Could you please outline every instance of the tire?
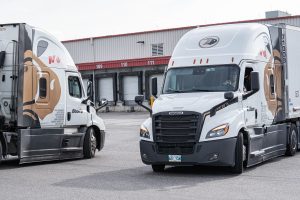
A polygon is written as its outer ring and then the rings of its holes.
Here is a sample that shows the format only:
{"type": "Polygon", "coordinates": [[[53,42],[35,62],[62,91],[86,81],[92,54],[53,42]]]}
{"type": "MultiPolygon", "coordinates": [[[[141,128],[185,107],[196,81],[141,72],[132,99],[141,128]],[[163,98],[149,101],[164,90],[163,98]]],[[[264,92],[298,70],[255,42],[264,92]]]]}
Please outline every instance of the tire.
{"type": "Polygon", "coordinates": [[[153,172],[163,172],[165,168],[165,165],[152,165],[152,168],[153,172]]]}
{"type": "Polygon", "coordinates": [[[0,141],[0,164],[1,164],[3,156],[2,145],[1,139],[0,141]]]}
{"type": "Polygon", "coordinates": [[[286,152],[285,154],[288,156],[294,156],[297,151],[298,147],[298,138],[297,127],[293,124],[292,123],[288,137],[288,142],[286,152]]]}
{"type": "Polygon", "coordinates": [[[241,133],[239,133],[237,139],[235,154],[235,165],[234,165],[231,170],[233,172],[231,173],[240,174],[243,172],[244,166],[244,147],[245,149],[243,142],[243,134],[241,133]]]}
{"type": "Polygon", "coordinates": [[[94,157],[95,155],[97,144],[95,133],[94,129],[91,127],[87,129],[84,139],[83,148],[83,152],[84,158],[89,159],[94,157]]]}

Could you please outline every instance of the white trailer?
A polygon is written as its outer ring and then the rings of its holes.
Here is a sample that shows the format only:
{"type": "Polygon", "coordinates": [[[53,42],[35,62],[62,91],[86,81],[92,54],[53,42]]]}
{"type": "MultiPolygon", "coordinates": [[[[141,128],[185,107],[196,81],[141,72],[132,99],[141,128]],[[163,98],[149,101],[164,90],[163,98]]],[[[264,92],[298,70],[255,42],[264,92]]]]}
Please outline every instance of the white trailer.
{"type": "MultiPolygon", "coordinates": [[[[154,171],[163,171],[166,165],[206,165],[231,166],[234,172],[241,173],[244,166],[251,166],[272,158],[283,155],[294,155],[299,147],[300,136],[299,132],[300,122],[300,81],[299,77],[300,67],[300,28],[289,26],[282,24],[274,26],[253,23],[204,27],[195,29],[185,34],[180,40],[175,48],[169,63],[161,93],[154,103],[152,110],[148,109],[151,113],[151,117],[142,124],[140,132],[140,150],[142,161],[146,164],[151,164],[154,171]]],[[[154,78],[152,82],[153,94],[157,93],[156,82],[154,78]]],[[[142,106],[143,96],[136,96],[136,102],[142,106]]]]}
{"type": "Polygon", "coordinates": [[[96,115],[96,111],[92,103],[83,86],[83,82],[81,76],[68,52],[62,44],[50,34],[37,28],[24,24],[6,24],[0,26],[0,133],[0,161],[11,156],[18,156],[20,163],[62,159],[79,158],[83,157],[88,158],[94,157],[96,149],[100,150],[104,147],[105,133],[105,127],[102,119],[96,115]]]}

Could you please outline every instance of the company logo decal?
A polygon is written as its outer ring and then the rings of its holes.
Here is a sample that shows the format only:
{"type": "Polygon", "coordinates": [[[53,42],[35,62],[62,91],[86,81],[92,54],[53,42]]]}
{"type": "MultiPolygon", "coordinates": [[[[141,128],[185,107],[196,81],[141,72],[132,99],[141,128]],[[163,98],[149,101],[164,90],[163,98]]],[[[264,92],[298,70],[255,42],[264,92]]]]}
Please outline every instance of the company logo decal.
{"type": "Polygon", "coordinates": [[[76,109],[72,109],[72,113],[83,113],[83,111],[77,110],[76,109]]]}
{"type": "Polygon", "coordinates": [[[169,115],[183,115],[183,112],[169,112],[169,115]]]}
{"type": "Polygon", "coordinates": [[[219,37],[215,36],[210,36],[212,37],[207,37],[201,40],[200,39],[199,46],[202,48],[210,48],[218,44],[219,40],[219,37]]]}

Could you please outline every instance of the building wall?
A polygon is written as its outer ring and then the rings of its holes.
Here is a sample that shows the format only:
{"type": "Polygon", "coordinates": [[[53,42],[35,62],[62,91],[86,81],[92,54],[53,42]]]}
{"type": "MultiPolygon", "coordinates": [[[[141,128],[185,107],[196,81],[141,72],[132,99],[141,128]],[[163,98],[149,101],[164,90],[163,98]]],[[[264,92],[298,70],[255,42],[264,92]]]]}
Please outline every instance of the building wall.
{"type": "Polygon", "coordinates": [[[160,32],[144,33],[138,34],[113,37],[109,37],[90,39],[68,42],[64,42],[64,44],[69,51],[72,56],[76,64],[83,63],[106,61],[121,60],[137,58],[143,58],[152,57],[152,44],[163,43],[164,45],[164,56],[171,55],[174,48],[177,42],[181,36],[191,29],[176,30],[160,32]],[[139,41],[144,41],[144,43],[136,43],[139,41]]]}

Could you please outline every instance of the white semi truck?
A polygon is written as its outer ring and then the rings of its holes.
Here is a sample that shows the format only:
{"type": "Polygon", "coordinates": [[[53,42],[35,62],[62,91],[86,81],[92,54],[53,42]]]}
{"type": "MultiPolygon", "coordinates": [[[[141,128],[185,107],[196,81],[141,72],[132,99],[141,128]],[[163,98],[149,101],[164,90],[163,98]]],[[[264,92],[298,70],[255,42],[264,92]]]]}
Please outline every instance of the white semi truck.
{"type": "Polygon", "coordinates": [[[104,147],[105,133],[105,127],[102,119],[96,115],[96,111],[88,95],[84,89],[81,76],[68,52],[62,44],[50,34],[37,28],[21,23],[17,24],[8,24],[0,25],[0,161],[8,158],[12,156],[17,156],[21,163],[35,162],[40,161],[66,159],[83,157],[88,158],[94,157],[96,149],[100,150],[104,147]]]}
{"type": "MultiPolygon", "coordinates": [[[[140,151],[142,161],[146,164],[151,164],[154,172],[163,171],[166,165],[192,165],[231,166],[234,173],[242,173],[244,166],[251,166],[281,155],[294,155],[299,147],[300,136],[299,132],[300,118],[300,28],[290,26],[282,24],[276,25],[266,25],[254,23],[203,27],[195,29],[185,34],[176,45],[165,74],[165,79],[160,95],[155,101],[152,109],[146,108],[151,112],[151,116],[141,125],[140,134],[140,151]]],[[[152,82],[153,94],[157,95],[157,82],[154,78],[152,82]]],[[[143,107],[143,96],[136,96],[136,102],[143,107]]]]}

